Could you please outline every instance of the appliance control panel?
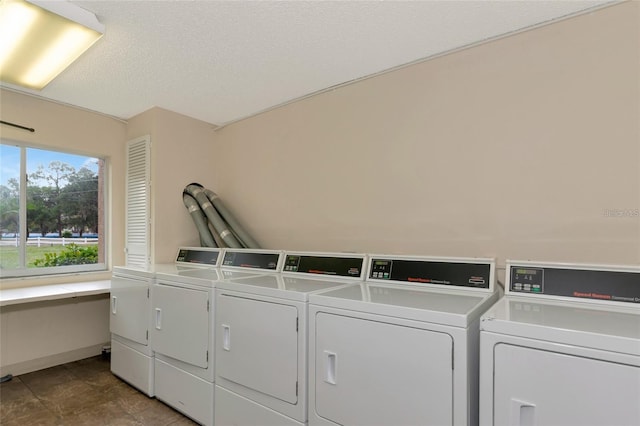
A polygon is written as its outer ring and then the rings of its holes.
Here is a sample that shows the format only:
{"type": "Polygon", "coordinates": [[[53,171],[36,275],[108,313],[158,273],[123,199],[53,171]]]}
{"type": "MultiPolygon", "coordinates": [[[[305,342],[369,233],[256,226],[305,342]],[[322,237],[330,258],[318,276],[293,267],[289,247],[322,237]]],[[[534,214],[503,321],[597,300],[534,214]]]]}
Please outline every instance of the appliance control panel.
{"type": "Polygon", "coordinates": [[[472,263],[425,259],[402,259],[380,258],[372,257],[370,265],[368,279],[392,281],[426,285],[439,285],[487,289],[491,288],[492,263],[472,263]]]}
{"type": "Polygon", "coordinates": [[[522,292],[538,293],[543,294],[544,272],[544,268],[536,268],[532,267],[526,268],[521,268],[513,269],[512,276],[511,287],[513,291],[522,292]]]}
{"type": "Polygon", "coordinates": [[[578,265],[573,269],[570,265],[564,266],[551,266],[509,263],[509,277],[508,291],[513,294],[526,294],[555,296],[602,301],[623,302],[640,304],[640,270],[608,270],[595,267],[591,269],[578,265]]]}
{"type": "Polygon", "coordinates": [[[356,256],[352,257],[348,256],[325,256],[309,255],[287,254],[284,263],[283,272],[289,272],[326,275],[342,277],[362,278],[365,260],[364,256],[356,256]]]}
{"type": "Polygon", "coordinates": [[[177,255],[176,262],[187,263],[195,263],[204,265],[217,266],[220,253],[220,249],[202,248],[180,248],[177,255]]]}
{"type": "Polygon", "coordinates": [[[261,269],[271,271],[276,271],[281,253],[273,252],[230,251],[225,251],[222,263],[222,267],[236,267],[256,269],[261,269]]]}

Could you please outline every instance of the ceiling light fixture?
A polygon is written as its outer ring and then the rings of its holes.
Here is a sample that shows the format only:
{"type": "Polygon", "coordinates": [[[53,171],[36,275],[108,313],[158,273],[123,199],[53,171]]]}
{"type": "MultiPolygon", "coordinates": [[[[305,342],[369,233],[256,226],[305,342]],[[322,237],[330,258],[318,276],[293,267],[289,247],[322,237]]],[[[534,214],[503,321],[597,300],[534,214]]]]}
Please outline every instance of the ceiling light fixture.
{"type": "Polygon", "coordinates": [[[105,28],[93,13],[65,1],[0,0],[0,81],[38,90],[43,88],[82,54],[102,36],[105,28]]]}

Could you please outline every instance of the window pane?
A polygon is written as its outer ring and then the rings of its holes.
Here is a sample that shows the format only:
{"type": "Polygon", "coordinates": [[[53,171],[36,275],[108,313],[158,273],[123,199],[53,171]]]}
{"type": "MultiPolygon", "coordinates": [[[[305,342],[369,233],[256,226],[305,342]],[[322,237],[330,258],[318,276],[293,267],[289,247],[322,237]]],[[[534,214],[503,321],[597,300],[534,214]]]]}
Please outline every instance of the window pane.
{"type": "Polygon", "coordinates": [[[0,262],[0,269],[12,269],[20,267],[20,260],[18,244],[19,222],[20,168],[20,147],[5,145],[0,145],[0,262]]]}
{"type": "Polygon", "coordinates": [[[29,148],[27,152],[27,220],[28,238],[26,247],[27,267],[54,267],[93,264],[104,262],[101,213],[102,201],[102,160],[89,157],[29,148]]]}
{"type": "Polygon", "coordinates": [[[105,163],[103,159],[60,152],[25,147],[17,143],[3,141],[0,148],[0,277],[12,277],[106,270],[104,226],[105,163]]]}

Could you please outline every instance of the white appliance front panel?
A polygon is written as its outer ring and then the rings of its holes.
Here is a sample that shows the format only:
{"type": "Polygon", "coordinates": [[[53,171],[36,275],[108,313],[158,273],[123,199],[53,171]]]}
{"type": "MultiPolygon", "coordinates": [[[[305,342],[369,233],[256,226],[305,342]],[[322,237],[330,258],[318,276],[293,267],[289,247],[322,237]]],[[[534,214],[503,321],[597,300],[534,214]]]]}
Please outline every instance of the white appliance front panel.
{"type": "Polygon", "coordinates": [[[274,273],[271,271],[267,271],[259,269],[253,271],[249,269],[240,270],[234,269],[221,268],[219,272],[222,280],[230,280],[247,278],[257,276],[267,275],[271,275],[274,273]]]}
{"type": "Polygon", "coordinates": [[[317,415],[335,424],[368,426],[375,425],[450,425],[453,421],[453,339],[449,334],[353,317],[319,312],[315,318],[315,352],[309,355],[316,359],[309,364],[315,366],[315,371],[310,371],[309,375],[315,375],[315,408],[317,415]]]}
{"type": "Polygon", "coordinates": [[[295,306],[218,293],[216,300],[216,376],[290,404],[298,404],[298,351],[303,349],[298,347],[298,311],[295,306]]]}
{"type": "Polygon", "coordinates": [[[338,279],[332,280],[331,277],[325,278],[320,277],[316,279],[304,277],[288,276],[284,276],[283,279],[285,289],[289,291],[310,294],[345,286],[347,284],[358,282],[354,280],[344,279],[340,280],[338,279]]]}
{"type": "Polygon", "coordinates": [[[208,351],[210,335],[210,316],[209,307],[210,291],[177,287],[158,283],[153,285],[152,342],[154,351],[175,359],[203,368],[208,368],[208,351]]]}
{"type": "Polygon", "coordinates": [[[503,298],[491,307],[481,318],[481,330],[500,334],[525,337],[537,340],[588,347],[640,356],[640,309],[625,309],[617,306],[613,309],[586,303],[551,300],[542,300],[512,296],[503,298]]]}
{"type": "Polygon", "coordinates": [[[154,397],[154,369],[153,358],[132,348],[128,345],[120,341],[116,335],[111,339],[111,359],[110,366],[111,372],[150,397],[154,397]]]}
{"type": "Polygon", "coordinates": [[[311,294],[345,286],[354,281],[340,280],[338,279],[334,280],[321,277],[316,279],[310,278],[304,278],[276,275],[263,275],[246,278],[231,279],[220,283],[215,287],[220,289],[244,292],[259,296],[279,298],[296,301],[306,302],[311,294]]]}
{"type": "Polygon", "coordinates": [[[186,284],[192,286],[196,286],[208,288],[213,287],[215,282],[221,279],[221,274],[217,269],[209,268],[198,268],[196,269],[192,268],[190,269],[183,270],[174,274],[158,273],[156,276],[156,281],[162,282],[186,284]]]}
{"type": "Polygon", "coordinates": [[[159,359],[155,359],[155,377],[156,397],[201,424],[207,426],[213,426],[214,422],[214,387],[213,383],[188,373],[174,366],[159,359]]]}
{"type": "Polygon", "coordinates": [[[550,426],[627,425],[640,425],[640,367],[620,363],[502,343],[494,345],[494,425],[550,426]]]}
{"type": "Polygon", "coordinates": [[[466,328],[477,318],[491,306],[498,297],[497,293],[482,293],[453,289],[427,289],[414,286],[401,284],[393,285],[375,284],[364,282],[309,295],[309,303],[317,305],[327,306],[363,312],[367,312],[396,317],[466,328]]]}
{"type": "Polygon", "coordinates": [[[188,270],[211,269],[212,267],[199,264],[154,264],[148,268],[156,274],[177,275],[183,272],[188,270]]]}
{"type": "Polygon", "coordinates": [[[216,384],[215,389],[215,419],[214,424],[219,425],[266,426],[304,426],[307,424],[295,420],[280,413],[268,407],[259,404],[249,399],[228,390],[216,384]]]}
{"type": "Polygon", "coordinates": [[[148,341],[147,332],[148,332],[150,317],[150,307],[149,294],[150,280],[131,277],[118,276],[114,275],[111,280],[110,321],[110,330],[112,334],[115,334],[142,345],[147,345],[148,341]]]}

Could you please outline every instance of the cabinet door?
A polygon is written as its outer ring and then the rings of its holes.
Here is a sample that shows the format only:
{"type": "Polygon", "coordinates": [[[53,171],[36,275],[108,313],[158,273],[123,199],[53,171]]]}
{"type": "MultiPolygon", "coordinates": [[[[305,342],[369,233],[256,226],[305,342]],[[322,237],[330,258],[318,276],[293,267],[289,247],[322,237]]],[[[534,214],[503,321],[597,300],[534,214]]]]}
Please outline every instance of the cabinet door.
{"type": "Polygon", "coordinates": [[[298,312],[295,306],[256,300],[222,294],[217,297],[216,306],[216,375],[243,386],[292,404],[297,404],[297,386],[298,352],[305,348],[298,348],[298,337],[297,326],[298,312]]]}
{"type": "Polygon", "coordinates": [[[144,345],[148,343],[147,333],[149,325],[150,312],[149,293],[149,280],[129,278],[114,276],[111,281],[110,320],[110,331],[114,334],[144,345]]]}
{"type": "Polygon", "coordinates": [[[153,286],[152,335],[152,348],[157,352],[175,359],[206,369],[208,365],[208,343],[210,338],[209,315],[208,309],[209,293],[205,291],[176,287],[159,283],[153,286]]]}
{"type": "Polygon", "coordinates": [[[640,367],[512,345],[503,343],[494,346],[494,425],[550,425],[578,426],[597,425],[640,425],[640,367]]]}
{"type": "Polygon", "coordinates": [[[315,402],[317,415],[341,425],[451,425],[453,416],[453,379],[452,360],[453,340],[449,334],[357,318],[319,312],[315,317],[316,339],[316,349],[313,355],[315,368],[310,374],[315,374],[315,402]]]}

